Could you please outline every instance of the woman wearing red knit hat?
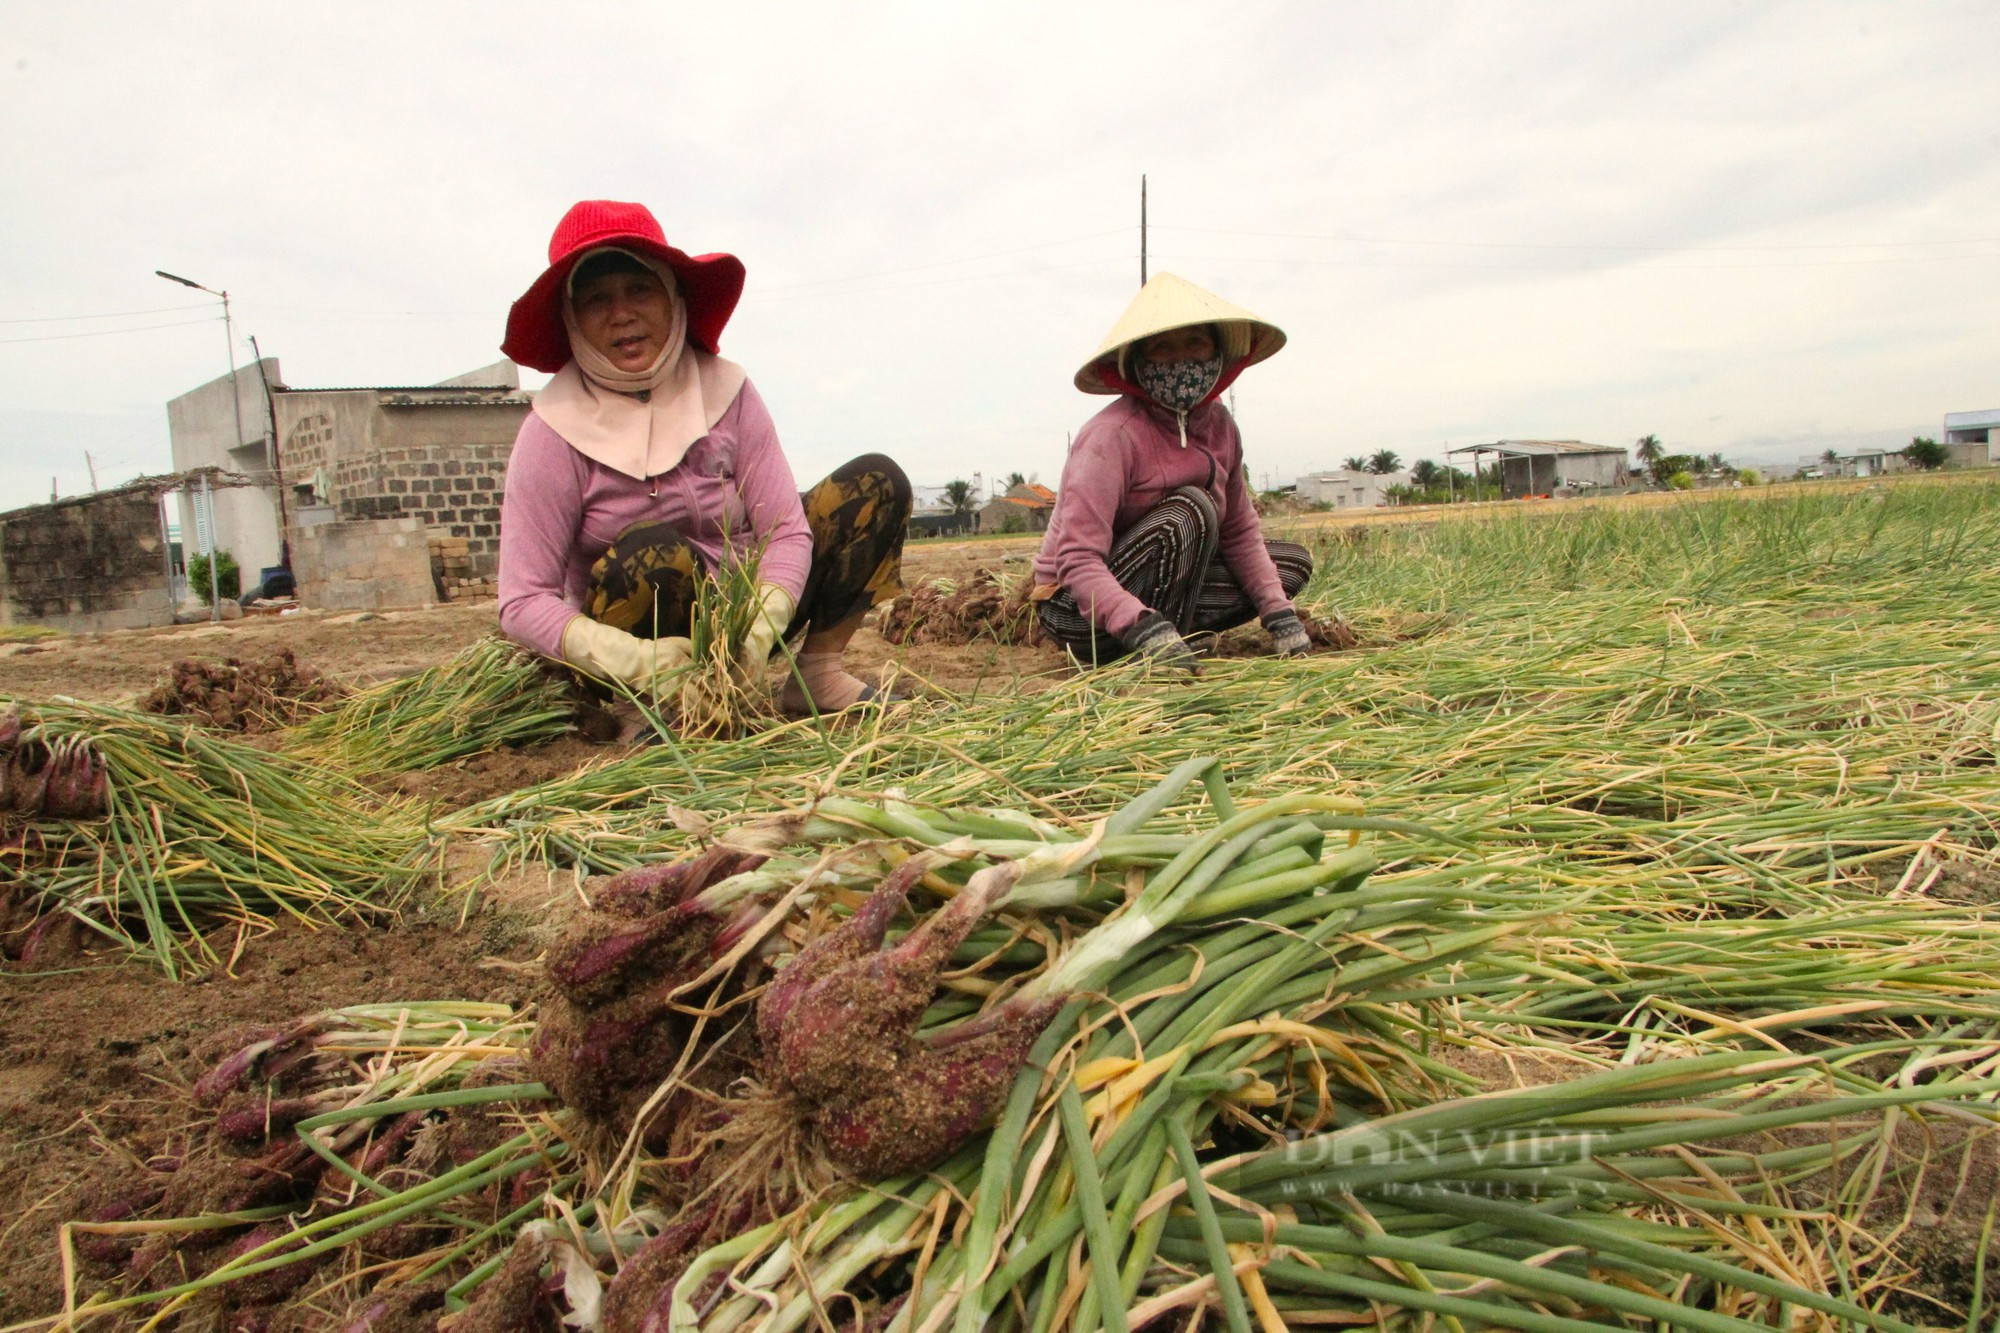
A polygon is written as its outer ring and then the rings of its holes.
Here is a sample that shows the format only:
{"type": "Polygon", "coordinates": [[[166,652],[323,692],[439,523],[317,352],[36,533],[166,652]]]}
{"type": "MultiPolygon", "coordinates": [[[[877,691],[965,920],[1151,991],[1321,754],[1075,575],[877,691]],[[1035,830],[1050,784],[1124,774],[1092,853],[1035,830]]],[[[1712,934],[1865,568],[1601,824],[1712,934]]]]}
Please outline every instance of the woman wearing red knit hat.
{"type": "Polygon", "coordinates": [[[688,629],[697,586],[709,572],[755,555],[761,587],[760,612],[744,649],[743,669],[759,679],[778,640],[801,636],[782,702],[788,712],[837,711],[875,697],[875,688],[845,671],[841,654],[869,607],[899,594],[902,545],[911,506],[910,483],[895,462],[875,453],[850,461],[801,497],[765,405],[741,367],[719,356],[719,337],[743,290],[744,266],[729,254],[690,255],[669,245],[652,213],[638,204],[586,200],[569,209],[551,237],[548,267],[511,309],[502,350],[518,364],[553,373],[518,434],[507,470],[499,558],[500,628],[514,641],[641,692],[692,658],[688,629]]]}

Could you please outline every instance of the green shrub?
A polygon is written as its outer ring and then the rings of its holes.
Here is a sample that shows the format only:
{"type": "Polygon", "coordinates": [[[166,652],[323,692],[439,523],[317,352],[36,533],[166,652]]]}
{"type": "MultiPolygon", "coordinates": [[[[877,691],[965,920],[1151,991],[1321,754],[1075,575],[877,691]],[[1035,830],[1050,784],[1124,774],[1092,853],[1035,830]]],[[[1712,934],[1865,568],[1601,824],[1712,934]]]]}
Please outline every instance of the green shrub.
{"type": "Polygon", "coordinates": [[[1944,466],[1950,459],[1950,449],[1931,438],[1916,436],[1902,452],[1906,462],[1912,467],[1921,470],[1933,470],[1944,466]]]}
{"type": "MultiPolygon", "coordinates": [[[[215,582],[221,597],[233,600],[240,596],[240,570],[236,560],[227,550],[216,554],[215,582]]],[[[198,596],[204,605],[211,605],[210,560],[208,554],[196,554],[188,564],[189,589],[198,596]]]]}
{"type": "Polygon", "coordinates": [[[1687,470],[1683,469],[1672,473],[1667,477],[1666,484],[1669,488],[1676,490],[1688,490],[1692,489],[1694,482],[1693,474],[1687,470]]]}

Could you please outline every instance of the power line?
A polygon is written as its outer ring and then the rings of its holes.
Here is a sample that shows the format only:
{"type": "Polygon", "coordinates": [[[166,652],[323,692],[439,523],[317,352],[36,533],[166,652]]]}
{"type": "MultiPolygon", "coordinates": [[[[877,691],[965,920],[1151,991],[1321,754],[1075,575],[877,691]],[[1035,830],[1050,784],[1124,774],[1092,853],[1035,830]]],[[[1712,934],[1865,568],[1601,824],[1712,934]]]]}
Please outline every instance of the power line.
{"type": "Polygon", "coordinates": [[[206,302],[202,303],[131,311],[96,314],[47,317],[32,317],[0,319],[0,325],[52,322],[67,322],[97,319],[120,318],[206,308],[206,302]]]}
{"type": "Polygon", "coordinates": [[[0,339],[0,345],[90,338],[189,326],[217,321],[213,318],[196,320],[175,322],[130,328],[81,333],[52,335],[22,338],[0,339]]]}
{"type": "MultiPolygon", "coordinates": [[[[1067,272],[1073,268],[1097,268],[1103,264],[1128,264],[1130,257],[1126,254],[1114,254],[1105,257],[1079,261],[1072,264],[1047,264],[1041,268],[1011,268],[1005,272],[976,272],[955,278],[933,278],[928,282],[899,282],[893,286],[864,286],[843,292],[799,292],[804,296],[875,296],[881,292],[911,292],[927,286],[951,286],[957,282],[991,282],[997,278],[1025,278],[1041,272],[1067,272]]],[[[760,296],[761,292],[744,292],[744,296],[760,296]]]]}
{"type": "Polygon", "coordinates": [[[1724,246],[1701,246],[1666,243],[1642,244],[1618,243],[1555,243],[1435,240],[1360,236],[1335,233],[1296,233],[1156,225],[1155,230],[1282,239],[1325,240],[1356,244],[1400,245],[1463,248],[1566,250],[1748,252],[1877,249],[1978,245],[2000,243],[2000,237],[1896,242],[1818,243],[1724,246]]]}
{"type": "MultiPolygon", "coordinates": [[[[1588,272],[1606,269],[1611,264],[1569,263],[1460,263],[1437,261],[1347,260],[1236,255],[1222,256],[1181,255],[1181,260],[1214,263],[1248,262],[1300,266],[1391,269],[1401,268],[1470,271],[1519,271],[1588,272]]],[[[1839,260],[1804,260],[1789,262],[1751,262],[1716,264],[1655,264],[1630,266],[1646,272],[1683,271],[1718,271],[1883,265],[1888,264],[1958,262],[2000,258],[1997,254],[1967,255],[1915,255],[1839,260]]]]}
{"type": "Polygon", "coordinates": [[[1016,248],[896,269],[853,275],[846,277],[754,289],[760,294],[781,292],[870,280],[1003,257],[1130,232],[1131,226],[1110,229],[1016,248]]]}
{"type": "MultiPolygon", "coordinates": [[[[1132,232],[1134,228],[1126,226],[1008,249],[900,268],[776,286],[747,285],[745,297],[773,295],[868,281],[1022,254],[1132,232]]],[[[410,318],[423,319],[492,319],[491,312],[430,312],[294,306],[264,302],[242,302],[245,309],[325,315],[347,315],[362,319],[410,318]]],[[[1071,264],[945,279],[941,282],[969,281],[1085,266],[1108,261],[1092,260],[1071,264]]],[[[866,289],[858,294],[935,285],[920,283],[866,289]]]]}

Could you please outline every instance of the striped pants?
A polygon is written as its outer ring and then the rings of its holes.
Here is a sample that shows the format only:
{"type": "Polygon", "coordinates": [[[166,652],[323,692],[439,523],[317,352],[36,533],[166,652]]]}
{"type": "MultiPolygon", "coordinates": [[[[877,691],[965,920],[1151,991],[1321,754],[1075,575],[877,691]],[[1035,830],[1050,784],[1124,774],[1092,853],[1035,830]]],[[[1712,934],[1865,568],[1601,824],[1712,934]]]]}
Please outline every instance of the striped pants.
{"type": "MultiPolygon", "coordinates": [[[[1199,487],[1181,487],[1115,538],[1106,562],[1117,583],[1167,618],[1185,635],[1226,630],[1250,621],[1257,610],[1235,577],[1216,556],[1220,525],[1211,496],[1199,487]]],[[[1097,627],[1066,588],[1037,605],[1041,631],[1083,663],[1104,663],[1124,655],[1128,649],[1113,635],[1097,627]]],[[[1265,541],[1287,597],[1295,597],[1311,577],[1313,566],[1309,551],[1294,542],[1265,541]]]]}

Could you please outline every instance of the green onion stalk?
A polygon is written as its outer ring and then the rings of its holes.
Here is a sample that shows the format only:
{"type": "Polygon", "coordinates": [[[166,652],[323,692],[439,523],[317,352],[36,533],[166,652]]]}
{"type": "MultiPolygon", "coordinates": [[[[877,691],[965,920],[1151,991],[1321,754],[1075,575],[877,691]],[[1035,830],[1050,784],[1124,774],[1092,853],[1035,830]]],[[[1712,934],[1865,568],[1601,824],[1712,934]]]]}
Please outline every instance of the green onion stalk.
{"type": "Polygon", "coordinates": [[[282,917],[313,925],[378,922],[392,912],[418,880],[425,834],[419,813],[406,802],[379,800],[344,776],[231,740],[183,721],[99,704],[58,701],[21,707],[22,742],[90,753],[103,776],[102,814],[68,820],[41,815],[26,823],[4,855],[21,893],[73,916],[98,938],[139,954],[172,977],[213,965],[230,945],[217,934],[262,926],[282,917]]]}
{"type": "Polygon", "coordinates": [[[314,763],[327,764],[358,776],[429,769],[477,754],[549,741],[571,733],[577,706],[574,688],[559,670],[535,655],[497,638],[480,639],[440,665],[363,690],[291,732],[295,752],[314,763]]]}

